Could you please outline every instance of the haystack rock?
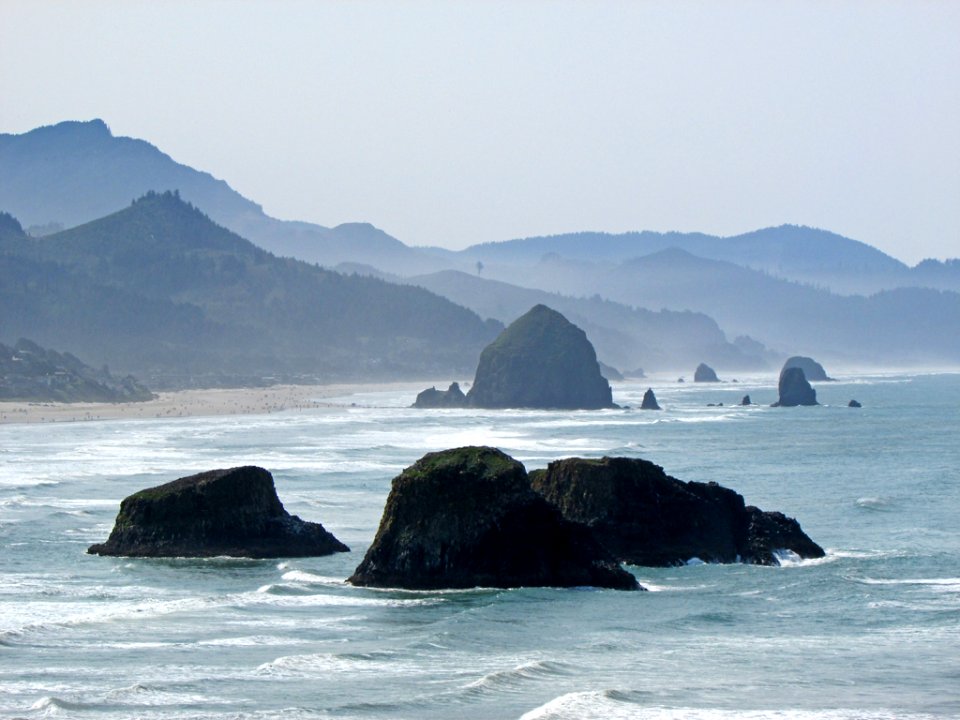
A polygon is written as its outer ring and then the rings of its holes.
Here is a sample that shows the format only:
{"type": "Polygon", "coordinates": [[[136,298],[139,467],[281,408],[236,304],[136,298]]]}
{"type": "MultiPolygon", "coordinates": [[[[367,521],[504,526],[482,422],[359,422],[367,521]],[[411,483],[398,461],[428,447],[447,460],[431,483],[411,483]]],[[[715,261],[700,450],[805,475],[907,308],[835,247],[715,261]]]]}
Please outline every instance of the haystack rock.
{"type": "Polygon", "coordinates": [[[695,371],[694,378],[694,382],[702,383],[703,382],[719,382],[719,379],[714,369],[704,363],[698,365],[695,371]]]}
{"type": "Polygon", "coordinates": [[[416,589],[543,586],[559,587],[592,586],[629,590],[639,589],[635,577],[618,565],[611,555],[595,540],[587,528],[564,519],[559,510],[533,491],[523,465],[501,452],[490,447],[465,447],[427,454],[394,479],[375,540],[349,581],[354,585],[416,589]]]}
{"type": "Polygon", "coordinates": [[[595,351],[584,332],[559,313],[543,305],[537,305],[505,329],[496,340],[484,349],[480,357],[474,382],[467,396],[467,404],[474,407],[499,408],[587,409],[614,408],[610,384],[601,374],[595,351]]]}
{"type": "Polygon", "coordinates": [[[652,388],[648,388],[645,392],[641,404],[641,409],[646,410],[662,410],[658,403],[652,388]]]}
{"type": "Polygon", "coordinates": [[[91,545],[87,553],[103,555],[154,557],[201,557],[222,556],[259,558],[320,556],[350,550],[319,524],[304,521],[285,510],[277,495],[271,474],[262,468],[248,466],[208,471],[137,492],[123,500],[113,529],[106,543],[91,545]]]}
{"type": "Polygon", "coordinates": [[[802,369],[798,367],[784,368],[781,373],[778,385],[779,399],[772,407],[789,407],[818,405],[816,398],[816,392],[807,380],[802,369]]]}
{"type": "Polygon", "coordinates": [[[833,378],[828,377],[822,365],[810,357],[800,356],[792,356],[785,362],[781,372],[789,368],[797,367],[802,369],[807,380],[811,382],[828,381],[832,381],[833,378]]]}
{"type": "Polygon", "coordinates": [[[586,525],[593,531],[594,537],[618,559],[632,564],[650,566],[674,566],[698,557],[701,561],[721,563],[741,562],[766,565],[779,565],[777,551],[788,550],[804,558],[823,557],[823,550],[805,535],[796,521],[779,513],[766,513],[754,507],[746,507],[742,495],[714,483],[683,482],[667,475],[661,467],[642,459],[605,457],[599,460],[574,458],[553,462],[544,470],[535,471],[530,475],[533,488],[561,510],[567,519],[586,525]]]}
{"type": "Polygon", "coordinates": [[[457,382],[453,382],[446,391],[437,390],[434,386],[419,393],[412,407],[419,408],[457,408],[464,407],[466,403],[466,397],[457,382]]]}

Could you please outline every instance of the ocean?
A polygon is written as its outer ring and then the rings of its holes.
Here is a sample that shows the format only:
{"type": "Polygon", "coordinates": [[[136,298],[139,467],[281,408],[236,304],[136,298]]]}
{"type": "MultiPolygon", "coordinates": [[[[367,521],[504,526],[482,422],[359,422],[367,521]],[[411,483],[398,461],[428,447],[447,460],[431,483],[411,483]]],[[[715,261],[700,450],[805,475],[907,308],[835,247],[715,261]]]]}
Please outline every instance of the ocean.
{"type": "MultiPolygon", "coordinates": [[[[766,375],[712,386],[651,381],[664,411],[629,409],[586,412],[410,410],[416,391],[371,392],[335,399],[332,407],[250,416],[0,425],[0,718],[474,718],[538,720],[552,718],[777,718],[802,720],[960,717],[960,374],[885,374],[817,384],[820,407],[775,409],[775,378],[766,375]],[[618,455],[650,459],[679,480],[717,481],[740,492],[749,504],[795,516],[828,557],[770,567],[692,563],[667,569],[629,568],[651,592],[633,593],[583,588],[420,592],[361,589],[344,584],[374,537],[392,478],[426,452],[470,444],[492,444],[534,469],[560,457],[618,455]],[[108,558],[86,555],[84,549],[108,536],[121,499],[137,490],[210,468],[257,464],[270,470],[288,511],[325,525],[353,551],[322,558],[269,560],[108,558]],[[736,406],[747,392],[758,405],[736,406]]],[[[615,384],[614,401],[637,408],[646,384],[615,384]]]]}

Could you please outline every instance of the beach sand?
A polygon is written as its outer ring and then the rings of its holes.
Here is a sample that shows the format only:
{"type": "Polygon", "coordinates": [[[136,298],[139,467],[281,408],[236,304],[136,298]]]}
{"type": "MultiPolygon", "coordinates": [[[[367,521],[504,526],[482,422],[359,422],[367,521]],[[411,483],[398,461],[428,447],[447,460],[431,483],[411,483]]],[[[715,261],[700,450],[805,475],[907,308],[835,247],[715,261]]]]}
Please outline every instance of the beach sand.
{"type": "Polygon", "coordinates": [[[412,403],[424,383],[337,384],[323,385],[280,385],[258,388],[212,389],[187,390],[157,393],[158,397],[150,401],[127,403],[64,403],[0,402],[0,424],[51,422],[71,422],[110,419],[152,419],[157,418],[260,414],[291,410],[326,407],[349,406],[350,402],[344,399],[356,393],[410,388],[412,403]],[[339,402],[329,402],[333,398],[340,398],[339,402]]]}

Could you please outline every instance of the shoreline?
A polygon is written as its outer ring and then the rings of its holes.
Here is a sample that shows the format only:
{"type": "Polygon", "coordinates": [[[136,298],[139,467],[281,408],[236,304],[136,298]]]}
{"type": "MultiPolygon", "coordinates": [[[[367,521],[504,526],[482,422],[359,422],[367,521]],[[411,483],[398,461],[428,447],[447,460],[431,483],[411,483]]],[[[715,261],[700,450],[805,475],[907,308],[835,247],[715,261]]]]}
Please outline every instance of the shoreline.
{"type": "MultiPolygon", "coordinates": [[[[323,385],[280,385],[251,388],[235,388],[195,389],[157,393],[157,397],[148,401],[120,403],[86,402],[66,403],[15,401],[0,401],[0,425],[63,422],[76,422],[121,419],[154,419],[266,414],[292,410],[341,407],[349,407],[349,404],[329,403],[330,399],[370,391],[389,390],[422,387],[422,382],[385,382],[381,383],[342,383],[323,385]]],[[[417,391],[413,391],[412,402],[417,391]]]]}

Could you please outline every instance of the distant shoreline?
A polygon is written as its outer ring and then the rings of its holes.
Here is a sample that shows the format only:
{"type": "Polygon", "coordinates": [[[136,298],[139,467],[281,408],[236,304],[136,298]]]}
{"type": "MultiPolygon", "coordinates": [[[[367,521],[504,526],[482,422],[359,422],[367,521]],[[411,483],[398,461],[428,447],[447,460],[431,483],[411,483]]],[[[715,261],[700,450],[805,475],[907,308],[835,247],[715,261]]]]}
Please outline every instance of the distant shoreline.
{"type": "Polygon", "coordinates": [[[391,383],[343,383],[324,385],[280,385],[252,388],[196,389],[158,393],[156,399],[140,402],[115,403],[93,402],[65,403],[14,401],[0,401],[0,425],[11,424],[88,421],[118,419],[146,419],[266,414],[276,412],[327,407],[333,407],[327,400],[363,392],[411,388],[411,404],[416,396],[417,388],[422,389],[423,382],[395,382],[391,383]]]}

